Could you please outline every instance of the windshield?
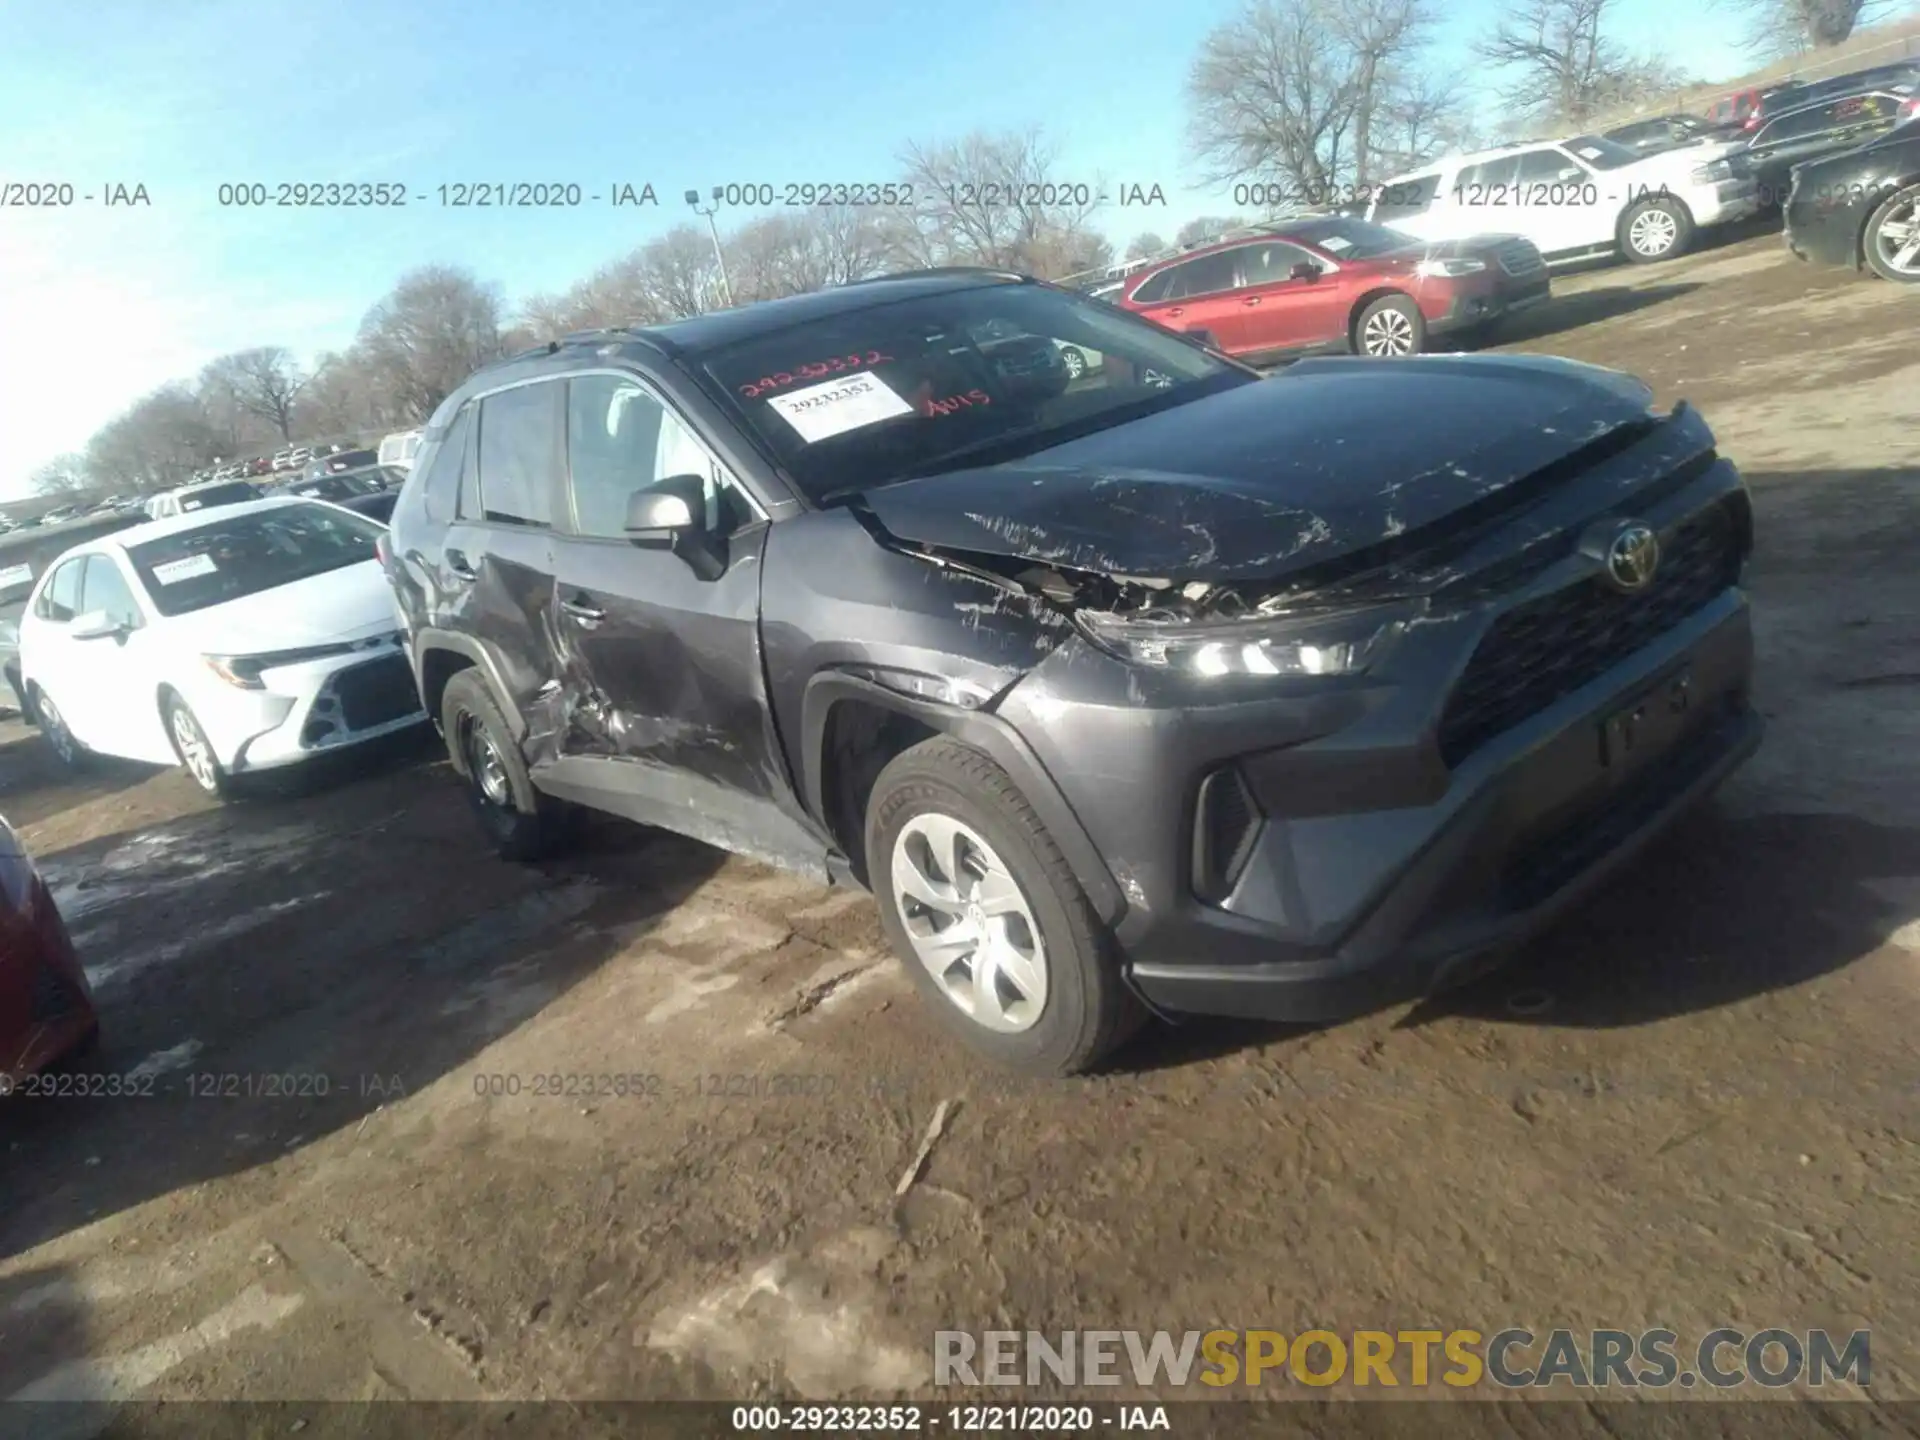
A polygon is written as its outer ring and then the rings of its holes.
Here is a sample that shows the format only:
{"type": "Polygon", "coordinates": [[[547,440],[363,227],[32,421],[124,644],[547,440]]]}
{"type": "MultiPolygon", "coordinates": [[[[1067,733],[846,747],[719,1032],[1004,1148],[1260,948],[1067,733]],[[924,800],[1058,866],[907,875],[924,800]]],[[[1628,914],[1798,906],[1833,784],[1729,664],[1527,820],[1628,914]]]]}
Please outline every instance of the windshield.
{"type": "Polygon", "coordinates": [[[1628,147],[1599,135],[1582,135],[1563,142],[1562,148],[1570,152],[1594,170],[1607,171],[1638,162],[1642,157],[1628,147]]]}
{"type": "Polygon", "coordinates": [[[375,558],[374,544],[382,528],[352,513],[320,505],[294,504],[211,519],[201,526],[128,547],[128,555],[156,610],[163,616],[180,615],[255,594],[375,558]]]}
{"type": "Polygon", "coordinates": [[[1378,224],[1355,218],[1336,216],[1303,222],[1275,231],[1280,237],[1315,246],[1339,258],[1364,258],[1421,245],[1422,241],[1412,235],[1378,224]]]}
{"type": "Polygon", "coordinates": [[[1258,378],[1180,340],[1153,324],[1084,297],[1038,285],[1008,282],[885,303],[804,324],[720,350],[704,366],[751,428],[815,503],[933,471],[1012,458],[1258,378]]]}

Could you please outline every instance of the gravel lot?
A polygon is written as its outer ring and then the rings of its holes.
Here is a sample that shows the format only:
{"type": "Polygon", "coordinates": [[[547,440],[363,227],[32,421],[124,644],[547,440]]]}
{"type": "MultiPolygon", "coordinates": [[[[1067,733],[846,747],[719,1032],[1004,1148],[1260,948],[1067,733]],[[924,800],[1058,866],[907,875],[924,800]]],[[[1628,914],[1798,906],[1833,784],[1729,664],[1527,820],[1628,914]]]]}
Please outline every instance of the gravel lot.
{"type": "Polygon", "coordinates": [[[181,774],[112,765],[77,785],[58,780],[32,732],[0,725],[0,803],[48,868],[99,990],[106,1044],[85,1069],[160,1071],[155,1096],[0,1106],[0,1396],[311,1399],[923,1393],[936,1328],[1479,1328],[1873,1328],[1872,1396],[1920,1398],[1920,705],[1920,294],[1797,264],[1766,234],[1661,266],[1571,274],[1511,345],[1625,367],[1700,407],[1755,489],[1761,528],[1754,586],[1768,744],[1712,807],[1511,969],[1439,1003],[1323,1029],[1209,1022],[1148,1032],[1109,1075],[1066,1083],[1005,1082],[941,1036],[887,956],[870,902],[609,822],[569,861],[530,871],[490,860],[431,742],[400,748],[297,798],[211,809],[181,774]],[[896,1202],[895,1185],[941,1100],[959,1102],[918,1184],[896,1202]],[[204,1075],[285,1076],[305,1095],[206,1096],[204,1075]],[[582,1099],[564,1077],[618,1073],[639,1093],[582,1099]]]}

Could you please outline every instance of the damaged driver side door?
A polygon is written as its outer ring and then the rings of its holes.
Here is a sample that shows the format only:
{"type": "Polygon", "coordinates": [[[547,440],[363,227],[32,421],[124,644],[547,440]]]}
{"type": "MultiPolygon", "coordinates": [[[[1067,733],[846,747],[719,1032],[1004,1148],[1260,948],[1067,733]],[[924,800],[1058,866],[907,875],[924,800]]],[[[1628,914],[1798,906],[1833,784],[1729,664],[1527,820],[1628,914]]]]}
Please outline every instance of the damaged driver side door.
{"type": "Polygon", "coordinates": [[[651,386],[625,372],[586,372],[567,379],[566,498],[555,537],[554,630],[563,710],[559,757],[536,781],[542,789],[824,879],[827,844],[795,804],[767,704],[759,631],[760,566],[768,522],[713,454],[651,386]],[[698,482],[701,556],[647,541],[627,530],[635,494],[689,477],[698,482]]]}

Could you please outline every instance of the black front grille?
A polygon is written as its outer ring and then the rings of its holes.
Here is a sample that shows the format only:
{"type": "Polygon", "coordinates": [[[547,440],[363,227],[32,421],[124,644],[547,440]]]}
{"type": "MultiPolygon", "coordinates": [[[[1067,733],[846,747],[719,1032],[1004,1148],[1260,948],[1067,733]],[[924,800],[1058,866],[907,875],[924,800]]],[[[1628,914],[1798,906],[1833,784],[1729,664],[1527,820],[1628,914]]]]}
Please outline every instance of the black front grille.
{"type": "Polygon", "coordinates": [[[1250,858],[1261,820],[1257,804],[1237,769],[1227,767],[1209,774],[1202,782],[1198,793],[1193,840],[1193,889],[1202,900],[1223,900],[1233,889],[1250,858]]]}
{"type": "Polygon", "coordinates": [[[348,730],[361,730],[400,719],[421,709],[421,702],[411,669],[405,657],[396,653],[342,670],[334,678],[333,684],[348,730]]]}
{"type": "Polygon", "coordinates": [[[1732,516],[1718,505],[1682,523],[1662,538],[1662,554],[1653,584],[1636,594],[1621,593],[1596,576],[1506,612],[1486,633],[1449,699],[1439,729],[1440,754],[1449,766],[1458,764],[1485,743],[1599,676],[1698,610],[1738,580],[1741,544],[1732,516]]]}
{"type": "Polygon", "coordinates": [[[1500,267],[1510,276],[1521,277],[1544,273],[1547,268],[1541,253],[1531,242],[1521,241],[1508,243],[1497,252],[1500,267]]]}

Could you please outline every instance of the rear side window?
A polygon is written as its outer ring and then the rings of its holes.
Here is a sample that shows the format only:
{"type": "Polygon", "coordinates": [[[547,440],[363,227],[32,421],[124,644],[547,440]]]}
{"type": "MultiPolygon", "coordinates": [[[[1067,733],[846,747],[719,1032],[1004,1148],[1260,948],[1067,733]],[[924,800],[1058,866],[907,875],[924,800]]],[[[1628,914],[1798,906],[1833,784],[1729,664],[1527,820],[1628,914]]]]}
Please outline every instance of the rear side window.
{"type": "Polygon", "coordinates": [[[428,466],[422,478],[424,507],[429,520],[443,523],[458,514],[457,502],[463,470],[468,466],[476,404],[468,403],[461,408],[450,423],[438,446],[429,457],[428,466]]]}
{"type": "Polygon", "coordinates": [[[1467,203],[1486,203],[1491,198],[1486,193],[1489,187],[1511,186],[1517,173],[1518,157],[1510,156],[1466,167],[1460,172],[1454,187],[1457,193],[1464,193],[1467,203]]]}
{"type": "Polygon", "coordinates": [[[1154,303],[1164,298],[1169,287],[1174,273],[1180,267],[1171,266],[1150,276],[1135,291],[1132,298],[1134,303],[1147,304],[1154,303]]]}
{"type": "Polygon", "coordinates": [[[1226,250],[1193,259],[1173,268],[1164,298],[1170,300],[1216,293],[1233,289],[1236,282],[1235,274],[1236,250],[1226,250]]]}
{"type": "Polygon", "coordinates": [[[71,621],[79,611],[83,557],[66,561],[56,569],[41,594],[35,608],[35,613],[41,618],[60,623],[71,621]]]}
{"type": "Polygon", "coordinates": [[[542,526],[551,524],[550,499],[553,478],[560,454],[560,407],[564,394],[564,384],[542,380],[499,392],[481,400],[478,482],[482,518],[495,523],[542,526]]]}

